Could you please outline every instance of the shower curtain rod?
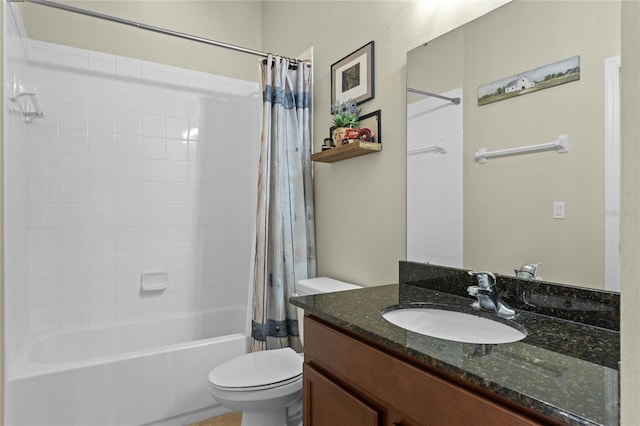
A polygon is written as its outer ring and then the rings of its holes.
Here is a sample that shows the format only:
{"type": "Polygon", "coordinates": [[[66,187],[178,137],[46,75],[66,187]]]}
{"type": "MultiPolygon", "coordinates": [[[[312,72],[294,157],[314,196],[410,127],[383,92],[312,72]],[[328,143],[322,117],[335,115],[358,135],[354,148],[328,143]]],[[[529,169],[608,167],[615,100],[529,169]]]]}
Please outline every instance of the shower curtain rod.
{"type": "Polygon", "coordinates": [[[409,92],[427,96],[434,97],[442,99],[447,100],[457,105],[460,104],[460,98],[457,97],[453,98],[440,95],[420,90],[411,88],[409,88],[405,89],[409,92]]]}
{"type": "MultiPolygon", "coordinates": [[[[62,10],[113,22],[134,27],[141,29],[202,43],[245,53],[266,58],[269,53],[259,51],[209,39],[184,33],[166,29],[108,15],[46,0],[8,0],[11,2],[17,2],[32,3],[62,10]]],[[[286,57],[288,59],[300,63],[305,61],[299,59],[286,57]]]]}

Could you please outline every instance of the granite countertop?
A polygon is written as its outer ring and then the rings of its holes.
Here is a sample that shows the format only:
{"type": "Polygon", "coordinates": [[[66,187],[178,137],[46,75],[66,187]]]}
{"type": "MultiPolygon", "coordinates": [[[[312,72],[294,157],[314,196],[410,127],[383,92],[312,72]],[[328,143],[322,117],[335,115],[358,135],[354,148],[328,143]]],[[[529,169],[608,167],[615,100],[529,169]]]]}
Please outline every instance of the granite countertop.
{"type": "Polygon", "coordinates": [[[573,425],[605,425],[618,424],[619,411],[618,392],[619,331],[519,309],[515,321],[526,329],[527,337],[518,342],[495,345],[477,345],[434,338],[405,330],[386,321],[380,314],[390,307],[422,306],[431,304],[445,305],[450,309],[498,319],[493,313],[473,311],[469,306],[473,298],[401,283],[339,292],[291,298],[293,304],[305,309],[308,313],[391,349],[403,353],[418,362],[465,381],[566,424],[573,425]]]}

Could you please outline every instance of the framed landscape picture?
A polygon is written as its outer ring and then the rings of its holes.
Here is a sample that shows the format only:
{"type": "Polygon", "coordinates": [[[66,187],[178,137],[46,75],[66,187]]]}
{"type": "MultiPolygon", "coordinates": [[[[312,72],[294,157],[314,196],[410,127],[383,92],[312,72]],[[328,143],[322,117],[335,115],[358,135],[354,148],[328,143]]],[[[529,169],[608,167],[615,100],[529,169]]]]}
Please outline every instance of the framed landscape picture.
{"type": "Polygon", "coordinates": [[[478,106],[480,106],[531,93],[563,84],[580,80],[580,56],[574,56],[569,58],[519,73],[478,87],[478,106]]]}

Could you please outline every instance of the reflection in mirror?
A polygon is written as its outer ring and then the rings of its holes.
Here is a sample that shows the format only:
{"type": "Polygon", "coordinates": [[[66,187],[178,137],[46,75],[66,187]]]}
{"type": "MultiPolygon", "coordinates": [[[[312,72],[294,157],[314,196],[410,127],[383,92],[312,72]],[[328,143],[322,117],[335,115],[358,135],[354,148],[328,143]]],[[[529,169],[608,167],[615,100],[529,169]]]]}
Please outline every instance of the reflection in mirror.
{"type": "Polygon", "coordinates": [[[616,78],[620,60],[620,1],[537,2],[515,0],[467,24],[409,52],[407,60],[407,256],[409,260],[462,268],[487,270],[512,276],[525,265],[542,264],[536,267],[536,278],[593,288],[619,290],[618,270],[619,168],[618,115],[614,107],[619,91],[616,78]],[[554,85],[543,82],[559,76],[527,75],[527,71],[578,56],[580,79],[568,78],[565,84],[554,85]],[[495,151],[541,144],[556,140],[561,135],[568,135],[569,149],[563,155],[553,148],[492,158],[485,163],[475,161],[478,150],[495,151]],[[495,87],[500,101],[480,105],[478,101],[479,87],[502,80],[506,83],[495,87]],[[520,96],[506,96],[513,89],[505,79],[511,76],[526,83],[520,96]],[[461,98],[459,105],[447,98],[461,98]]]}

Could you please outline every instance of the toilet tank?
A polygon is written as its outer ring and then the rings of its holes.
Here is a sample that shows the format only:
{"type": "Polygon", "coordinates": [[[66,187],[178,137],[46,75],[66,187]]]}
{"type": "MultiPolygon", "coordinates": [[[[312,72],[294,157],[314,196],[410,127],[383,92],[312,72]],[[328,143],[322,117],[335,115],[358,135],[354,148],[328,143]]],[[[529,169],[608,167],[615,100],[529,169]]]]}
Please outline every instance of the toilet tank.
{"type": "Polygon", "coordinates": [[[296,294],[299,296],[311,295],[316,294],[333,292],[361,288],[360,286],[326,277],[319,277],[315,278],[312,278],[300,280],[296,282],[296,294]]]}
{"type": "MultiPolygon", "coordinates": [[[[360,286],[326,277],[318,277],[316,278],[312,278],[300,280],[296,282],[296,287],[295,296],[301,296],[332,292],[362,288],[360,286]]],[[[297,309],[299,334],[301,343],[304,344],[304,335],[303,324],[304,310],[298,307],[297,309]]]]}

